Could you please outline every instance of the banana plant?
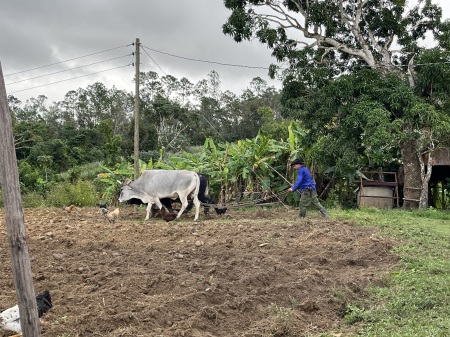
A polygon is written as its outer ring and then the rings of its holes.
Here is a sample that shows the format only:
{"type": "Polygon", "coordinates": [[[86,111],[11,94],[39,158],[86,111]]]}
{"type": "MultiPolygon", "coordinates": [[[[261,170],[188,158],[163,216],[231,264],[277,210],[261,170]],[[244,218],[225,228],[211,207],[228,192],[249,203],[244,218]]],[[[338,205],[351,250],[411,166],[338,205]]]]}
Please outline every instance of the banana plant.
{"type": "MultiPolygon", "coordinates": [[[[115,203],[118,197],[119,192],[121,187],[124,182],[134,180],[134,168],[131,164],[128,163],[119,165],[116,169],[110,169],[105,166],[102,166],[104,172],[97,174],[97,180],[106,186],[102,194],[102,198],[103,202],[108,202],[115,203]]],[[[140,175],[145,170],[151,168],[151,162],[148,164],[141,160],[139,162],[139,169],[140,175]]]]}

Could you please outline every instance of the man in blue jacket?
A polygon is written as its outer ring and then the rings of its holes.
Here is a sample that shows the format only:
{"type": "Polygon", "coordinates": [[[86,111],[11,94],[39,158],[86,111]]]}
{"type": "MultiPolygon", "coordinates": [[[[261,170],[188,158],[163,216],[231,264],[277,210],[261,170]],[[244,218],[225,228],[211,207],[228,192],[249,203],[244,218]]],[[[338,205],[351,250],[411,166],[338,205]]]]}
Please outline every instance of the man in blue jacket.
{"type": "Polygon", "coordinates": [[[299,189],[301,193],[299,218],[304,218],[306,215],[306,211],[307,207],[311,204],[317,209],[318,209],[323,217],[328,218],[326,210],[320,203],[318,199],[315,182],[310,173],[308,169],[304,166],[304,162],[300,159],[295,159],[291,164],[291,166],[298,171],[298,175],[297,179],[295,183],[292,187],[287,190],[291,192],[299,189]]]}

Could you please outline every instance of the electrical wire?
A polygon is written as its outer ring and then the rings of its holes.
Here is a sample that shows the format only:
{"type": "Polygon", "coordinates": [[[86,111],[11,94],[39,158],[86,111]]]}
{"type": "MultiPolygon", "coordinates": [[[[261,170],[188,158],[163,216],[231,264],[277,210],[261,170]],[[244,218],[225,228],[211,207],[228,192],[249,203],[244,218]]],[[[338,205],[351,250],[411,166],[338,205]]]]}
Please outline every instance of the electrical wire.
{"type": "Polygon", "coordinates": [[[143,48],[148,49],[161,54],[166,55],[173,57],[191,61],[221,65],[226,66],[237,67],[255,69],[259,69],[268,70],[270,69],[266,67],[252,66],[242,65],[225,63],[213,61],[197,59],[176,55],[150,48],[142,45],[143,48]]]}
{"type": "Polygon", "coordinates": [[[156,65],[164,74],[164,75],[168,76],[167,75],[165,72],[153,58],[149,55],[145,49],[145,48],[142,47],[142,45],[140,46],[141,48],[147,55],[156,65]]]}
{"type": "Polygon", "coordinates": [[[98,64],[114,60],[130,56],[134,55],[133,54],[129,54],[127,55],[121,56],[109,59],[102,61],[100,61],[85,65],[71,68],[55,72],[38,76],[25,79],[14,82],[8,83],[6,83],[6,85],[10,85],[27,81],[52,75],[73,70],[82,68],[97,64],[98,64]]]}
{"type": "MultiPolygon", "coordinates": [[[[158,68],[166,75],[165,71],[158,64],[146,50],[146,49],[165,55],[190,61],[227,66],[244,68],[268,70],[270,68],[265,67],[253,66],[225,63],[213,61],[190,58],[169,53],[147,47],[141,44],[140,46],[151,60],[155,63],[158,68]]],[[[63,63],[83,58],[134,45],[134,42],[127,45],[116,47],[93,53],[58,62],[9,74],[4,75],[4,77],[15,75],[26,72],[44,68],[63,63]]],[[[84,75],[49,83],[29,88],[14,91],[9,93],[15,93],[29,90],[45,86],[59,83],[83,77],[89,76],[108,71],[125,67],[130,65],[134,65],[133,63],[84,75]]],[[[96,62],[90,64],[69,69],[30,78],[14,82],[8,83],[5,85],[10,85],[26,81],[51,75],[85,67],[121,58],[132,55],[134,56],[134,53],[110,59],[107,60],[96,62]]],[[[450,61],[442,61],[444,62],[427,63],[415,64],[415,66],[424,66],[442,64],[450,64],[450,61]]],[[[301,68],[297,68],[298,70],[312,68],[310,67],[303,67],[301,68]]],[[[397,67],[407,67],[407,65],[397,65],[397,67]]]]}
{"type": "MultiPolygon", "coordinates": [[[[141,45],[144,50],[148,49],[161,54],[173,57],[190,61],[221,65],[223,66],[236,67],[244,68],[255,69],[269,70],[270,68],[266,67],[254,66],[243,65],[235,64],[225,63],[214,61],[204,60],[191,58],[173,54],[165,52],[148,47],[141,45]]],[[[430,65],[445,64],[449,64],[450,61],[444,61],[442,62],[428,63],[416,64],[413,66],[423,66],[430,65]]],[[[305,70],[315,68],[313,67],[303,67],[294,69],[301,70],[305,70]]],[[[393,65],[396,67],[408,67],[408,65],[393,65]]],[[[384,66],[375,66],[375,68],[384,68],[384,66]]],[[[370,68],[372,66],[366,65],[359,65],[370,68]]],[[[280,68],[283,69],[289,69],[287,68],[280,68]]],[[[158,66],[161,70],[162,69],[158,66]]],[[[150,55],[149,56],[151,59],[150,55]]]]}
{"type": "Polygon", "coordinates": [[[4,75],[4,77],[10,76],[18,74],[25,72],[31,71],[43,68],[48,67],[59,64],[87,57],[95,55],[114,50],[131,46],[134,43],[123,46],[112,48],[105,50],[93,53],[87,55],[81,56],[66,60],[54,63],[51,64],[25,70],[14,73],[4,75]]]}
{"type": "Polygon", "coordinates": [[[76,79],[93,75],[109,71],[126,67],[132,65],[130,62],[129,64],[112,68],[96,72],[71,78],[66,79],[41,85],[36,86],[24,89],[8,92],[8,94],[11,94],[24,91],[31,90],[36,88],[43,87],[49,85],[55,84],[76,79]]]}

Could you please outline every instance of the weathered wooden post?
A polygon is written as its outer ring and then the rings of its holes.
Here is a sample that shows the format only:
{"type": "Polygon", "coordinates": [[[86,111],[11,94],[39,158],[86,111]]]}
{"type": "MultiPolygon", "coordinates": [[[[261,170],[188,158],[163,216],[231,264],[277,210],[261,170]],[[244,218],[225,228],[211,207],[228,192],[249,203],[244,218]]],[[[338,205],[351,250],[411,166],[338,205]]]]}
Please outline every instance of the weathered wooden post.
{"type": "Polygon", "coordinates": [[[18,301],[22,331],[23,336],[28,337],[38,337],[41,335],[34,288],[33,283],[25,229],[21,195],[20,191],[18,170],[12,130],[11,116],[8,108],[6,91],[1,64],[0,62],[0,161],[1,181],[4,199],[5,217],[8,237],[12,259],[12,268],[17,300],[18,301]]]}

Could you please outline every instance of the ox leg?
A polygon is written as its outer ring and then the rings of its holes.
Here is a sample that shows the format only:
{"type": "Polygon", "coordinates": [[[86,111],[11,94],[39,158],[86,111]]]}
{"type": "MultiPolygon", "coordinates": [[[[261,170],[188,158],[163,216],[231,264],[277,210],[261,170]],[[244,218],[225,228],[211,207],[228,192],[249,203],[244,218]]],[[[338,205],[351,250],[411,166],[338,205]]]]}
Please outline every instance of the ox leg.
{"type": "Polygon", "coordinates": [[[188,204],[187,196],[182,197],[180,196],[179,196],[181,204],[181,208],[177,215],[176,219],[179,219],[183,213],[186,208],[187,208],[188,204]]]}
{"type": "Polygon", "coordinates": [[[169,198],[164,198],[160,199],[161,204],[166,208],[169,213],[174,213],[174,211],[172,207],[172,200],[169,198]]]}
{"type": "MultiPolygon", "coordinates": [[[[150,216],[151,211],[152,213],[152,207],[154,203],[161,211],[162,206],[160,201],[158,200],[160,199],[155,199],[157,200],[151,201],[149,202],[146,211],[146,216],[145,220],[148,220],[150,216]]],[[[152,216],[153,218],[153,213],[152,216]]]]}
{"type": "Polygon", "coordinates": [[[151,202],[149,202],[146,209],[146,216],[144,220],[148,220],[150,216],[151,210],[152,212],[152,207],[153,203],[151,202]]]}
{"type": "Polygon", "coordinates": [[[147,208],[147,212],[145,220],[148,220],[149,218],[153,203],[154,204],[161,210],[162,206],[162,205],[159,199],[158,198],[153,201],[154,202],[149,202],[147,208]]]}
{"type": "Polygon", "coordinates": [[[195,196],[193,200],[194,206],[195,204],[196,211],[194,221],[197,221],[199,216],[200,208],[200,202],[197,196],[195,196]]]}
{"type": "MultiPolygon", "coordinates": [[[[206,196],[203,200],[199,198],[199,200],[201,203],[210,204],[215,204],[215,201],[211,198],[207,198],[206,196]]],[[[208,206],[204,206],[204,213],[206,216],[209,212],[210,207],[208,206]]]]}

